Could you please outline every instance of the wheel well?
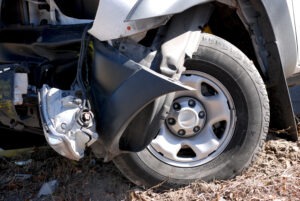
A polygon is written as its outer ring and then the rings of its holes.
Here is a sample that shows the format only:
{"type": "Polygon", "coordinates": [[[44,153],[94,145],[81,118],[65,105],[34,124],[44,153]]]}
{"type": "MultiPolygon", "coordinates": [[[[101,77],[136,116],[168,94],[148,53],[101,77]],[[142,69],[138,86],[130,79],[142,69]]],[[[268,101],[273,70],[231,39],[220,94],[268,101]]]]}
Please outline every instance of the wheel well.
{"type": "Polygon", "coordinates": [[[243,23],[236,12],[236,9],[220,3],[215,3],[215,9],[208,23],[208,27],[210,28],[211,33],[226,40],[234,45],[240,49],[249,59],[253,61],[254,64],[265,81],[266,76],[263,74],[258,62],[252,43],[251,38],[248,32],[243,23]]]}
{"type": "MultiPolygon", "coordinates": [[[[268,94],[270,101],[270,113],[271,118],[270,127],[275,129],[284,130],[288,133],[285,137],[294,141],[297,140],[297,130],[294,119],[294,114],[284,76],[283,72],[282,66],[278,63],[278,52],[270,50],[266,45],[264,51],[268,52],[268,57],[266,61],[269,67],[266,71],[261,69],[265,68],[259,64],[249,31],[245,27],[235,8],[219,3],[215,3],[215,9],[208,23],[208,32],[209,32],[226,40],[234,45],[238,48],[251,60],[252,60],[264,81],[267,87],[268,94]],[[277,58],[276,60],[269,59],[273,57],[277,58]]],[[[258,13],[257,22],[258,28],[262,31],[267,28],[261,26],[266,26],[272,28],[263,16],[267,13],[259,13],[264,11],[254,10],[258,13]]],[[[262,34],[262,37],[269,38],[269,36],[262,34]]],[[[272,29],[267,31],[272,32],[272,29]]]]}

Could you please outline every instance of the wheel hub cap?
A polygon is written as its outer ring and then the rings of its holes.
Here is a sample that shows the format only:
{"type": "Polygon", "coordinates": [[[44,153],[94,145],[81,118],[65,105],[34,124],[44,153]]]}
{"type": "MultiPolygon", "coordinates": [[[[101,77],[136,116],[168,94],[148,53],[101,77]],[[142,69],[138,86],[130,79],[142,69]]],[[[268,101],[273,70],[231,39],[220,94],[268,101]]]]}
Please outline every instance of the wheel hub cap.
{"type": "Polygon", "coordinates": [[[181,137],[191,137],[199,133],[204,126],[206,118],[205,117],[206,112],[202,104],[197,99],[193,98],[186,97],[182,97],[175,100],[172,108],[167,119],[167,123],[168,127],[171,131],[174,134],[181,137]]]}

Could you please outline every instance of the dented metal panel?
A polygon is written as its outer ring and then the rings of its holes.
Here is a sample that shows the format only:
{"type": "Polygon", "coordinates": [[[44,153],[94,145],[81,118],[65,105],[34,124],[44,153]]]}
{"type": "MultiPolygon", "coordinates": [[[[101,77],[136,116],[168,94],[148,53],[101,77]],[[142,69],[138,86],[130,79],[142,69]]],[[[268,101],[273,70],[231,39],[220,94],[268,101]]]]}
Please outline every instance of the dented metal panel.
{"type": "Polygon", "coordinates": [[[126,19],[127,21],[138,20],[156,17],[158,16],[162,16],[174,14],[182,12],[196,5],[211,2],[215,0],[191,0],[187,1],[179,0],[141,0],[136,3],[134,7],[129,14],[126,19]]]}
{"type": "Polygon", "coordinates": [[[138,0],[129,0],[125,1],[119,0],[101,0],[99,4],[98,10],[96,16],[93,26],[89,31],[89,33],[101,41],[105,41],[124,37],[136,34],[147,30],[152,29],[160,25],[165,23],[168,19],[167,17],[160,17],[149,19],[134,21],[126,22],[126,17],[131,10],[134,6],[138,0]]]}

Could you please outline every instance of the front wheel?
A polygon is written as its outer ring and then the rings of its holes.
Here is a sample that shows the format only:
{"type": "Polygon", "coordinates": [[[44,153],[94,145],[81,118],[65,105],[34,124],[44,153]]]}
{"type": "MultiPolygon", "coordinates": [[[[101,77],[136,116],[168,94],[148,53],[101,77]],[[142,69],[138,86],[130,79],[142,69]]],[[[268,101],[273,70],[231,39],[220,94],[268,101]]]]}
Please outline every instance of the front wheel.
{"type": "Polygon", "coordinates": [[[260,150],[267,134],[269,121],[269,103],[266,90],[261,77],[253,64],[244,54],[231,44],[213,35],[203,34],[198,50],[193,57],[185,62],[186,71],[181,78],[182,82],[196,89],[195,91],[177,92],[167,119],[156,137],[146,149],[138,153],[131,153],[120,155],[113,160],[116,165],[125,176],[138,185],[151,186],[166,180],[165,185],[186,184],[194,180],[228,179],[238,174],[250,164],[260,150]]]}

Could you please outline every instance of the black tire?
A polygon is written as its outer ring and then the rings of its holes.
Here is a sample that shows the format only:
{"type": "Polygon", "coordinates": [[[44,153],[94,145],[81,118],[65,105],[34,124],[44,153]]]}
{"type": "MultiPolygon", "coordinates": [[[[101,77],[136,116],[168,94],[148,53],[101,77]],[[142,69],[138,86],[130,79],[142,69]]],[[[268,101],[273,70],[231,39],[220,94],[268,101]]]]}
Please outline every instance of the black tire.
{"type": "Polygon", "coordinates": [[[125,176],[137,185],[152,186],[164,181],[164,185],[187,184],[195,180],[202,180],[209,181],[215,179],[226,179],[234,177],[248,167],[261,149],[267,133],[269,125],[269,101],[264,83],[259,73],[251,61],[238,49],[226,41],[213,35],[207,34],[202,34],[201,41],[198,49],[193,58],[186,61],[185,65],[187,69],[202,72],[213,77],[225,86],[232,98],[235,106],[236,122],[230,139],[223,151],[217,156],[211,160],[203,164],[193,167],[179,167],[171,165],[164,161],[160,160],[151,153],[148,148],[139,153],[134,153],[122,154],[114,159],[114,163],[125,176]]]}

